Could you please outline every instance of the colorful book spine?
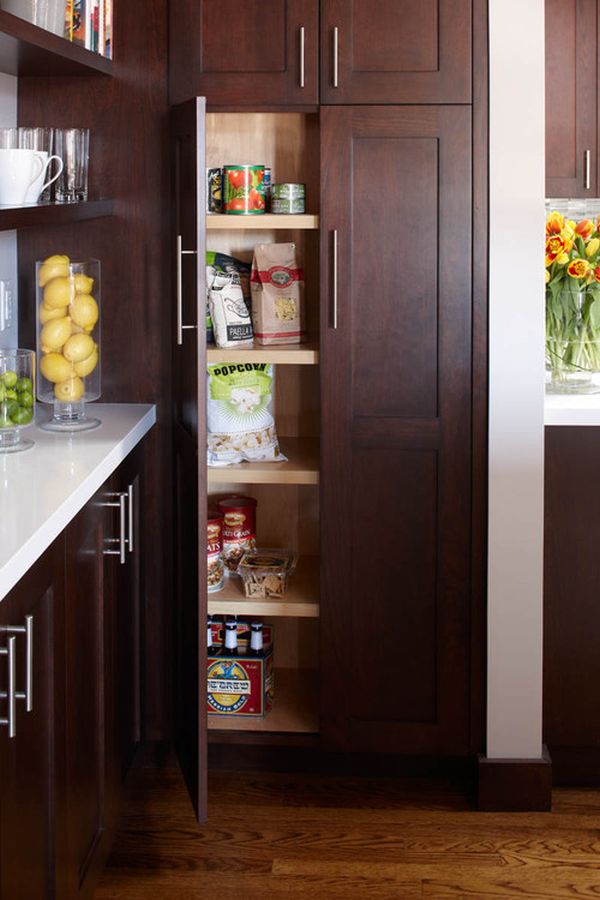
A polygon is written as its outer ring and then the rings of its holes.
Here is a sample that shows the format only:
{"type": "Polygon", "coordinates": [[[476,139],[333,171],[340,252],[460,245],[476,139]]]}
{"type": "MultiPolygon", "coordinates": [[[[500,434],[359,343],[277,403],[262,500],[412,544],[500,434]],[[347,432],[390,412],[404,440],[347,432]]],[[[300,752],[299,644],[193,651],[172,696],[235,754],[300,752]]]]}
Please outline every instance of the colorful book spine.
{"type": "Polygon", "coordinates": [[[113,57],[113,5],[112,0],[105,0],[105,54],[107,58],[112,59],[113,57]]]}
{"type": "Polygon", "coordinates": [[[105,37],[105,13],[106,7],[105,0],[99,0],[98,27],[98,53],[104,57],[106,52],[105,37]]]}
{"type": "Polygon", "coordinates": [[[71,0],[72,6],[72,34],[71,41],[85,47],[86,43],[86,0],[71,0]]]}
{"type": "Polygon", "coordinates": [[[64,36],[67,40],[72,41],[73,37],[73,0],[66,0],[65,7],[64,36]]]}

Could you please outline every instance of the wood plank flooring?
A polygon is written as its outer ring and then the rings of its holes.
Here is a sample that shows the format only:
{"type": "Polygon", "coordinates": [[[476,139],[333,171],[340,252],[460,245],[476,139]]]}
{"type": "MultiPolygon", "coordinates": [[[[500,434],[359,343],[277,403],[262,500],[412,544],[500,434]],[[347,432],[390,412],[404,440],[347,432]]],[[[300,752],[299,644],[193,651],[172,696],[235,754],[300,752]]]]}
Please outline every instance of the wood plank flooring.
{"type": "Polygon", "coordinates": [[[554,792],[554,811],[550,814],[493,814],[476,812],[459,788],[423,779],[377,779],[277,774],[211,774],[208,825],[198,826],[177,768],[144,768],[135,773],[132,794],[117,840],[95,900],[202,900],[210,898],[245,900],[309,900],[399,900],[411,898],[538,898],[600,898],[600,792],[560,790],[554,792]]]}

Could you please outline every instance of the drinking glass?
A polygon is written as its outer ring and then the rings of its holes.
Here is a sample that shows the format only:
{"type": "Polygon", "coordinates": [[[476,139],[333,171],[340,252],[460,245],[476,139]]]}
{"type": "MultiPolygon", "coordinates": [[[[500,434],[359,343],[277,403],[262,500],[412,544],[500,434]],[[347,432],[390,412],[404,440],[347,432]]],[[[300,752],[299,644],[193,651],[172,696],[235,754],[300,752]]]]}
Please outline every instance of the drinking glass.
{"type": "Polygon", "coordinates": [[[63,170],[56,183],[55,196],[56,202],[61,203],[84,201],[88,199],[89,134],[89,129],[69,128],[67,129],[55,129],[55,152],[63,161],[63,170]]]}
{"type": "MultiPolygon", "coordinates": [[[[54,129],[49,127],[19,127],[18,132],[19,148],[26,149],[33,149],[39,151],[46,152],[49,158],[53,156],[54,133],[54,129]]],[[[49,202],[51,198],[51,185],[48,185],[41,194],[36,202],[49,202]]]]}
{"type": "Polygon", "coordinates": [[[19,149],[18,134],[18,128],[0,128],[0,149],[19,149]]]}

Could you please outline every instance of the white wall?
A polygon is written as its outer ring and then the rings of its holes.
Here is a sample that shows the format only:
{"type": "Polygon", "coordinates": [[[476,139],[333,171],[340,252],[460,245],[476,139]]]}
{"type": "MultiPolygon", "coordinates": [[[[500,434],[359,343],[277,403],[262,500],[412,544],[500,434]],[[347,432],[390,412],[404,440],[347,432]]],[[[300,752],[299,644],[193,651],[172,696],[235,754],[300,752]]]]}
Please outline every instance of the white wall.
{"type": "Polygon", "coordinates": [[[542,630],[544,322],[544,0],[489,0],[490,22],[490,336],[488,674],[487,756],[491,758],[540,758],[542,735],[542,630]]]}
{"type": "MultiPolygon", "coordinates": [[[[0,232],[0,280],[9,284],[12,290],[13,298],[12,323],[10,327],[0,332],[0,348],[18,346],[17,321],[17,241],[16,232],[0,232]]],[[[17,124],[17,78],[0,73],[0,127],[10,127],[17,124]]]]}

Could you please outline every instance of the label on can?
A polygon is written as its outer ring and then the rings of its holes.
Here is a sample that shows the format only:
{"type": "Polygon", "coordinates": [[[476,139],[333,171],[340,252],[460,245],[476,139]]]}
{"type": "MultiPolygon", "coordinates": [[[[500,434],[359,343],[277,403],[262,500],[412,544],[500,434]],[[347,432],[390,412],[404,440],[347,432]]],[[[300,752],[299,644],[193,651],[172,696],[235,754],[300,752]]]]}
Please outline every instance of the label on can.
{"type": "Polygon", "coordinates": [[[298,183],[277,183],[272,185],[272,197],[279,199],[286,199],[305,198],[305,185],[298,183]]]}
{"type": "Polygon", "coordinates": [[[265,167],[263,181],[265,196],[265,208],[266,212],[271,212],[271,190],[272,186],[271,181],[272,172],[270,167],[265,167]]]}
{"type": "Polygon", "coordinates": [[[222,213],[223,204],[222,201],[222,172],[221,168],[207,168],[206,172],[207,188],[206,194],[207,212],[213,214],[217,214],[222,213]]]}
{"type": "Polygon", "coordinates": [[[221,513],[211,510],[208,515],[207,522],[207,563],[208,579],[207,586],[209,592],[219,590],[223,587],[224,579],[224,567],[222,557],[222,535],[223,517],[221,513]]]}
{"type": "Polygon", "coordinates": [[[277,198],[273,197],[271,201],[271,210],[273,214],[305,214],[305,202],[304,197],[290,198],[277,198]]]}
{"type": "Polygon", "coordinates": [[[227,498],[219,502],[219,509],[224,517],[223,521],[222,538],[223,543],[222,554],[225,566],[231,572],[236,572],[240,560],[245,550],[254,549],[256,545],[256,502],[254,498],[238,497],[234,498],[227,498]]]}
{"type": "Polygon", "coordinates": [[[265,192],[264,181],[265,167],[252,165],[237,165],[233,166],[225,166],[223,170],[223,209],[226,214],[237,215],[256,215],[265,213],[265,192]]]}

